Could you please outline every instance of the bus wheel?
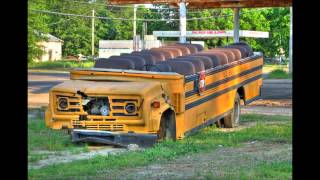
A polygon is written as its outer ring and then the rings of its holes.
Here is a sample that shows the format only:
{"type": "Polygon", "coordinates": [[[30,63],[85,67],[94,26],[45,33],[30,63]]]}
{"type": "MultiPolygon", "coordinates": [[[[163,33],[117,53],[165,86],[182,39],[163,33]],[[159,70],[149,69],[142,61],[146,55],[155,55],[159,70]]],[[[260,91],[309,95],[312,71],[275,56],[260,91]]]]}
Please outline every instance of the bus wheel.
{"type": "Polygon", "coordinates": [[[166,140],[170,139],[175,140],[176,138],[176,130],[175,119],[174,112],[170,111],[166,111],[161,117],[160,126],[158,133],[158,139],[161,140],[166,140]]]}
{"type": "Polygon", "coordinates": [[[240,97],[238,93],[237,92],[234,102],[234,107],[229,115],[228,115],[223,119],[224,127],[229,128],[233,128],[238,126],[239,125],[240,117],[240,97]]]}

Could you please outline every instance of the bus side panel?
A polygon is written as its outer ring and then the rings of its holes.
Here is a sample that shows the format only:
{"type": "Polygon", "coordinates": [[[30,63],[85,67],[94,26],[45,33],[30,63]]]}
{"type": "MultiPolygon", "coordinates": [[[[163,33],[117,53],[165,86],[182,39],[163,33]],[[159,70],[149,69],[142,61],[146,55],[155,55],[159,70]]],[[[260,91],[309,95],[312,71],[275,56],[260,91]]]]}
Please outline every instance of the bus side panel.
{"type": "Polygon", "coordinates": [[[262,78],[247,84],[243,86],[245,95],[244,96],[244,101],[248,103],[249,103],[253,100],[259,97],[260,97],[262,82],[262,78]]]}
{"type": "Polygon", "coordinates": [[[202,124],[231,110],[232,110],[234,102],[235,92],[236,94],[236,89],[229,91],[213,99],[208,101],[186,111],[185,112],[185,131],[187,131],[198,126],[202,124]]]}
{"type": "MultiPolygon", "coordinates": [[[[211,89],[207,89],[205,94],[201,96],[199,95],[195,95],[191,97],[187,100],[188,104],[186,104],[185,119],[185,130],[187,131],[197,126],[202,124],[207,121],[222,115],[232,109],[236,93],[239,88],[246,85],[248,80],[248,83],[254,82],[258,82],[256,78],[260,76],[260,71],[254,71],[254,72],[242,76],[222,84],[220,84],[211,89]]],[[[249,93],[255,92],[250,90],[249,93]]],[[[251,88],[250,86],[247,87],[251,88]]]]}
{"type": "Polygon", "coordinates": [[[249,60],[239,64],[228,67],[228,66],[221,71],[206,74],[206,91],[200,95],[197,92],[196,86],[198,82],[196,78],[192,77],[187,79],[185,84],[186,100],[186,107],[184,123],[184,131],[188,134],[189,132],[202,127],[208,124],[207,121],[212,120],[216,120],[226,115],[233,108],[235,96],[238,89],[242,87],[244,88],[245,100],[259,96],[260,92],[260,87],[262,84],[261,76],[262,72],[262,66],[263,62],[262,58],[256,58],[258,59],[249,60]]]}

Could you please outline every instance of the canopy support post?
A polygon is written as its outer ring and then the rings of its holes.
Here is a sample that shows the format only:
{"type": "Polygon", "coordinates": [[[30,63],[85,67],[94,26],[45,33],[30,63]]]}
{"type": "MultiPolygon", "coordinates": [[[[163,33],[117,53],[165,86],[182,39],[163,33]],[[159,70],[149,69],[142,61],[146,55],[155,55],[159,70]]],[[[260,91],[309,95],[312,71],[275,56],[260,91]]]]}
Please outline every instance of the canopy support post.
{"type": "Polygon", "coordinates": [[[186,43],[186,10],[187,12],[186,8],[186,4],[184,0],[180,0],[182,1],[179,4],[179,14],[180,18],[179,16],[180,22],[180,33],[179,42],[182,43],[186,43]]]}
{"type": "Polygon", "coordinates": [[[233,35],[234,41],[235,43],[239,42],[239,33],[240,25],[239,21],[240,13],[240,8],[234,8],[234,31],[233,35]]]}
{"type": "Polygon", "coordinates": [[[139,49],[139,47],[137,47],[137,42],[136,27],[136,18],[137,6],[138,5],[134,4],[133,9],[133,51],[138,51],[139,49]]]}

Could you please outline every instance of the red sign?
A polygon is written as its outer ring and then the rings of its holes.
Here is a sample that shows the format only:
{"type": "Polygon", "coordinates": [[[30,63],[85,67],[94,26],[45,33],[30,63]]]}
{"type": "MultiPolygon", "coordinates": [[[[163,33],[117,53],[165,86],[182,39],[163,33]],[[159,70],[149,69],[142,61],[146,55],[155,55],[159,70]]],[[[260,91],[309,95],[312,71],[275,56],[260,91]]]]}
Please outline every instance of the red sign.
{"type": "Polygon", "coordinates": [[[223,34],[227,32],[224,30],[205,30],[203,31],[192,31],[191,35],[192,34],[223,34]]]}
{"type": "Polygon", "coordinates": [[[202,95],[205,90],[205,71],[201,71],[199,74],[199,85],[198,83],[199,94],[202,95]]]}

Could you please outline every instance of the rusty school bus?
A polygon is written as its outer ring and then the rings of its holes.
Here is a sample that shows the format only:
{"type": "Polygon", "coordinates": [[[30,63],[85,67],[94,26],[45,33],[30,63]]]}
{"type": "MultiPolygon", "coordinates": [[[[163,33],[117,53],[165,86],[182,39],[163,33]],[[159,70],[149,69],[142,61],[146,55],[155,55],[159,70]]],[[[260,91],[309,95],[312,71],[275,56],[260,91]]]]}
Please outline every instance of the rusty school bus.
{"type": "Polygon", "coordinates": [[[143,146],[153,145],[158,139],[182,139],[186,136],[206,126],[216,123],[218,127],[232,128],[238,125],[240,116],[240,100],[247,104],[260,97],[262,82],[262,73],[263,57],[259,55],[253,55],[251,47],[244,43],[238,43],[219,48],[205,50],[201,47],[189,44],[177,44],[139,52],[135,52],[98,60],[92,69],[77,69],[70,72],[70,80],[53,87],[49,93],[49,105],[45,115],[45,121],[47,126],[54,129],[71,129],[73,142],[94,142],[118,145],[139,144],[143,146]],[[175,52],[171,53],[172,48],[175,52]]]}

